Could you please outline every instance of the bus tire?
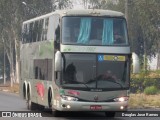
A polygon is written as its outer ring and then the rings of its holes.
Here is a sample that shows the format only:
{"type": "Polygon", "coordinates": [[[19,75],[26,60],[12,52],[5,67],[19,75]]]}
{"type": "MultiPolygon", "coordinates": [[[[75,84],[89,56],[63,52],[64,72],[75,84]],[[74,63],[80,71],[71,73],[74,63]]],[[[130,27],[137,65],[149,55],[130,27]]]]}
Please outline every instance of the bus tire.
{"type": "Polygon", "coordinates": [[[26,86],[24,82],[23,87],[23,99],[27,100],[26,99],[26,86]]]}
{"type": "Polygon", "coordinates": [[[33,110],[37,109],[37,104],[32,102],[31,99],[30,93],[28,92],[27,96],[28,94],[27,105],[28,110],[33,110]]]}
{"type": "Polygon", "coordinates": [[[105,112],[105,116],[107,117],[114,118],[115,116],[115,112],[105,112]]]}
{"type": "Polygon", "coordinates": [[[48,104],[49,108],[52,108],[52,93],[51,89],[49,89],[48,94],[48,104]]]}
{"type": "Polygon", "coordinates": [[[42,105],[38,105],[38,110],[43,111],[44,111],[45,107],[45,106],[42,105]]]}

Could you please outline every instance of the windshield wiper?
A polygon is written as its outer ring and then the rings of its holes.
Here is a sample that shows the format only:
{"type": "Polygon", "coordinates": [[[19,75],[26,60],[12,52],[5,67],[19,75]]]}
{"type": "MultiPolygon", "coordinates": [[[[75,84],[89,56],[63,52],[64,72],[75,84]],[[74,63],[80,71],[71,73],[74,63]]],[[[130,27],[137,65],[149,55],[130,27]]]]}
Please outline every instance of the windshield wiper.
{"type": "Polygon", "coordinates": [[[98,79],[90,80],[86,83],[96,82],[96,87],[96,89],[98,84],[97,83],[99,81],[103,81],[101,80],[106,81],[112,82],[117,84],[122,88],[124,88],[122,84],[116,81],[114,80],[116,79],[112,79],[111,78],[107,79],[98,79]]]}
{"type": "Polygon", "coordinates": [[[79,83],[82,84],[88,89],[89,89],[88,85],[84,83],[79,83]]]}
{"type": "Polygon", "coordinates": [[[120,85],[121,88],[124,88],[122,84],[113,80],[108,79],[107,81],[115,83],[119,85],[120,85]]]}

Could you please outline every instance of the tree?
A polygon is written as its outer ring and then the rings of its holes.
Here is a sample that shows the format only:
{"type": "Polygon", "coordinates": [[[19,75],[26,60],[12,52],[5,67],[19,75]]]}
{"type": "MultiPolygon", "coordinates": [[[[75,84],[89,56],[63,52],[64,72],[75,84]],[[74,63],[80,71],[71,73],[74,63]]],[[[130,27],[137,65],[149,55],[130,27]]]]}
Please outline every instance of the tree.
{"type": "Polygon", "coordinates": [[[119,11],[125,13],[125,2],[127,1],[128,3],[128,29],[131,47],[132,51],[136,52],[140,57],[143,65],[143,68],[146,69],[147,63],[146,58],[154,56],[156,53],[160,53],[159,46],[160,48],[160,44],[159,41],[160,35],[158,29],[159,24],[160,26],[160,4],[159,0],[118,0],[116,4],[113,0],[101,0],[97,1],[93,0],[89,0],[90,4],[92,5],[96,4],[97,8],[108,9],[119,11]]]}
{"type": "Polygon", "coordinates": [[[53,11],[57,9],[62,10],[60,9],[72,8],[73,7],[72,4],[71,0],[52,0],[53,6],[53,11]]]}
{"type": "Polygon", "coordinates": [[[159,49],[159,47],[157,46],[159,42],[159,37],[157,26],[160,13],[159,6],[159,1],[155,0],[149,1],[151,0],[144,0],[138,1],[138,0],[136,1],[132,1],[131,5],[130,18],[130,23],[134,23],[133,24],[129,24],[130,26],[130,36],[133,44],[132,45],[132,49],[133,49],[141,56],[143,63],[143,69],[146,70],[147,63],[146,59],[148,56],[151,57],[155,55],[159,49]],[[131,31],[135,32],[134,33],[132,36],[131,31]],[[135,45],[137,46],[136,48],[135,50],[135,45]],[[137,42],[134,42],[135,41],[137,42]]]}
{"type": "MultiPolygon", "coordinates": [[[[21,38],[21,30],[22,22],[25,20],[41,15],[48,13],[55,10],[57,8],[53,8],[54,5],[51,3],[56,1],[54,0],[24,0],[23,2],[27,4],[22,4],[22,0],[1,0],[0,3],[0,46],[1,47],[0,49],[2,49],[2,44],[5,44],[6,48],[5,50],[10,64],[10,71],[11,87],[13,84],[13,82],[19,82],[18,74],[19,72],[19,42],[21,38]]],[[[60,6],[60,8],[64,8],[69,6],[67,5],[72,5],[68,3],[70,3],[70,0],[63,0],[65,1],[60,0],[56,2],[58,2],[60,6]]]]}

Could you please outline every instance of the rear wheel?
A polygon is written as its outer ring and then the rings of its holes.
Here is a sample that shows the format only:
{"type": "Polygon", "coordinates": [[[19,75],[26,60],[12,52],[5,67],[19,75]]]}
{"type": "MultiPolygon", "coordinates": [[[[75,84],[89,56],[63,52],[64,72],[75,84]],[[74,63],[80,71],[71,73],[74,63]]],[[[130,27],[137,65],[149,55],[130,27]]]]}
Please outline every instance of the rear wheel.
{"type": "Polygon", "coordinates": [[[28,110],[33,110],[37,109],[38,105],[37,104],[32,102],[31,99],[29,91],[28,93],[27,106],[28,110]]]}
{"type": "Polygon", "coordinates": [[[108,117],[114,118],[115,116],[115,112],[105,112],[105,116],[108,117]]]}
{"type": "Polygon", "coordinates": [[[42,105],[36,105],[38,106],[38,110],[43,111],[45,110],[45,107],[42,105]]]}

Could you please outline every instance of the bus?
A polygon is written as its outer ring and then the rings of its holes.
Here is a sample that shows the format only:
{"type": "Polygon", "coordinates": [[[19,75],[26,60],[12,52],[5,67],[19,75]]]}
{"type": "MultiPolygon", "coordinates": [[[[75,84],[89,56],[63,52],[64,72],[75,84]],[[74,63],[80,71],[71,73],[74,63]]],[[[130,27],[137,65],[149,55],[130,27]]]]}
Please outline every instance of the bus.
{"type": "Polygon", "coordinates": [[[52,109],[53,115],[57,116],[64,111],[94,111],[105,112],[106,116],[114,117],[117,110],[118,111],[127,111],[128,105],[130,82],[131,63],[133,63],[133,71],[138,73],[138,58],[135,53],[132,60],[132,54],[129,43],[128,37],[126,20],[123,13],[109,10],[91,9],[85,10],[60,10],[49,13],[23,22],[22,29],[22,39],[20,45],[20,95],[27,101],[27,105],[29,110],[48,108],[52,109]]]}

